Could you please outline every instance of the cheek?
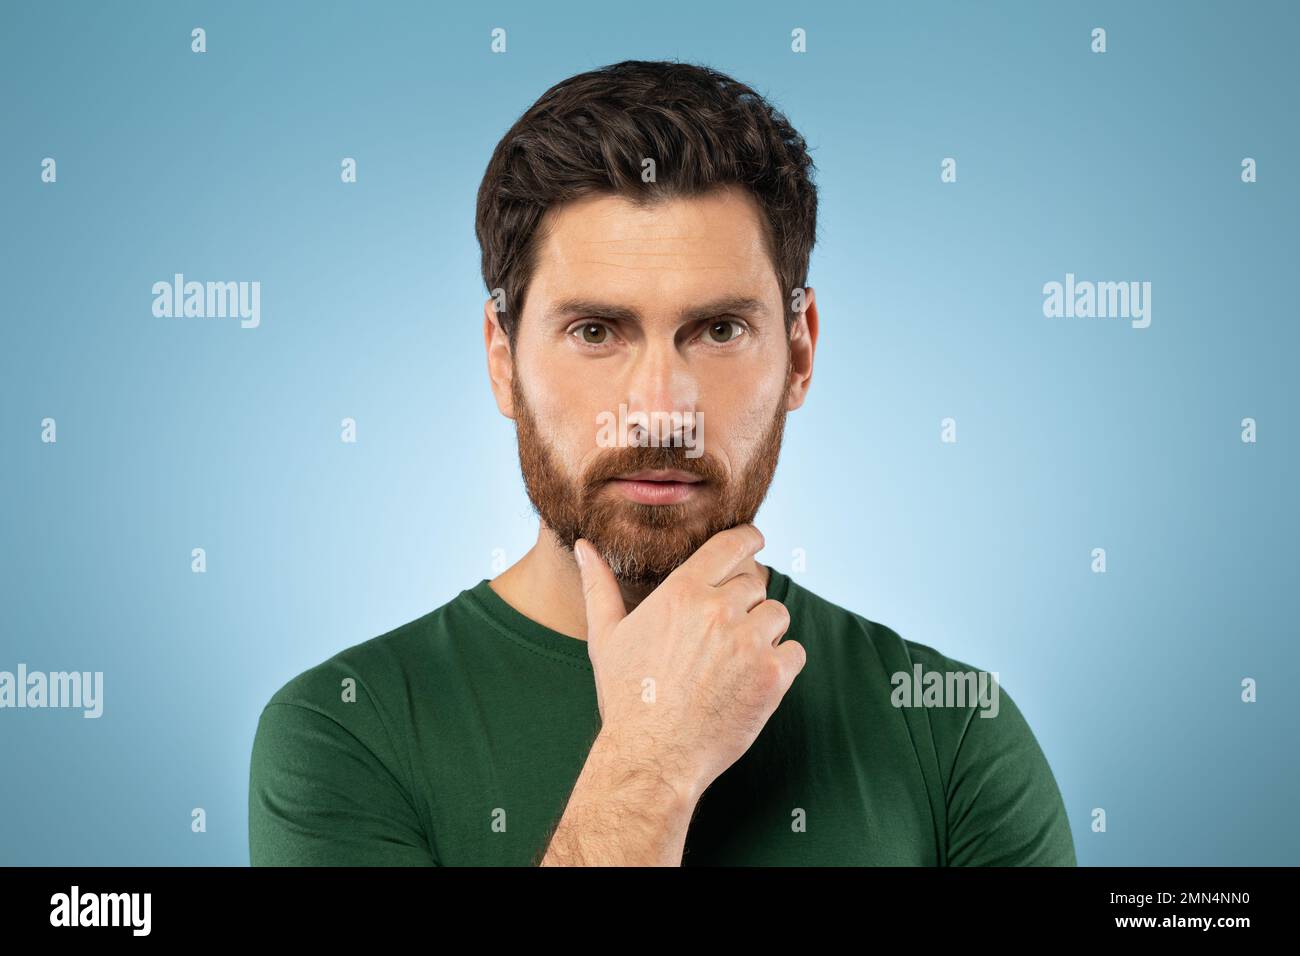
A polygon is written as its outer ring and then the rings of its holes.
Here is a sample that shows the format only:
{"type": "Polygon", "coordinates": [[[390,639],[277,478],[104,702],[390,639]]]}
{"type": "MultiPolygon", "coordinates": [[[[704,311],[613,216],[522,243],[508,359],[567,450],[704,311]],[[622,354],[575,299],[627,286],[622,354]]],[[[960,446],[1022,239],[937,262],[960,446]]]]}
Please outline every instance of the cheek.
{"type": "Polygon", "coordinates": [[[785,396],[784,359],[783,355],[775,374],[769,369],[762,375],[740,380],[748,383],[746,388],[729,389],[714,402],[715,413],[711,422],[706,415],[704,449],[726,460],[734,478],[764,450],[760,446],[770,432],[773,420],[784,406],[785,396]]]}
{"type": "Polygon", "coordinates": [[[713,415],[704,415],[703,445],[704,451],[720,458],[727,463],[734,477],[758,452],[757,446],[766,433],[770,417],[770,401],[768,395],[751,393],[743,396],[737,395],[725,405],[713,404],[713,415]]]}
{"type": "Polygon", "coordinates": [[[578,474],[590,460],[596,445],[596,409],[591,406],[596,396],[581,388],[572,379],[562,382],[544,382],[530,388],[528,394],[529,406],[534,416],[538,433],[559,463],[570,475],[578,474]]]}

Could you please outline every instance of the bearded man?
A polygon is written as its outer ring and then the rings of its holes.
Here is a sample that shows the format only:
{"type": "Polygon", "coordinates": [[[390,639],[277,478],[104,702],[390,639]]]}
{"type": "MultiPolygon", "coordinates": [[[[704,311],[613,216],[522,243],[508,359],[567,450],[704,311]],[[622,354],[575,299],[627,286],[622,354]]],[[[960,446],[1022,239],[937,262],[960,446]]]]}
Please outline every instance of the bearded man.
{"type": "Polygon", "coordinates": [[[343,651],[286,683],[263,709],[252,751],[249,813],[251,861],[260,864],[560,865],[1075,865],[1071,831],[1051,768],[1014,702],[968,666],[819,597],[756,557],[764,541],[754,522],[775,472],[788,412],[801,408],[811,383],[820,317],[807,273],[815,237],[817,194],[805,142],[780,112],[746,85],[700,65],[628,60],[570,78],[549,89],[500,139],[479,189],[476,222],[486,289],[483,324],[488,374],[499,411],[515,422],[524,485],[540,519],[536,544],[517,563],[413,622],[343,651]]]}

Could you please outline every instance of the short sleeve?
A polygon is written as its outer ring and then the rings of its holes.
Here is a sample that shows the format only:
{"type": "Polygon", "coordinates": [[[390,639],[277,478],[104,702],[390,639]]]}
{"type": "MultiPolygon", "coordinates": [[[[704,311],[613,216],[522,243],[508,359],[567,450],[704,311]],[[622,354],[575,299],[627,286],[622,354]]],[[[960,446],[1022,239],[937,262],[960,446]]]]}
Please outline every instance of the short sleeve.
{"type": "Polygon", "coordinates": [[[260,716],[251,756],[249,802],[249,856],[252,866],[437,866],[412,803],[390,768],[360,738],[329,714],[302,704],[271,701],[260,716]]]}
{"type": "Polygon", "coordinates": [[[1075,850],[1064,803],[1048,761],[1018,707],[1004,689],[998,687],[996,716],[981,716],[981,710],[972,709],[956,753],[947,796],[949,835],[948,864],[952,866],[1077,866],[1075,850]]]}

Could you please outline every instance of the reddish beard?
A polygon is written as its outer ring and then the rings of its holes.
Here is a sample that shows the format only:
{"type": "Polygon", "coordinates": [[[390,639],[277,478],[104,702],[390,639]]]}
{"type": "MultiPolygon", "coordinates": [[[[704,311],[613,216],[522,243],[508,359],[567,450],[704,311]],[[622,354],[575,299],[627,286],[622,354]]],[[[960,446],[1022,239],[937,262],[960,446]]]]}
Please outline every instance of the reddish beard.
{"type": "Polygon", "coordinates": [[[523,396],[516,369],[512,387],[521,468],[527,492],[540,517],[567,551],[581,536],[595,546],[620,582],[633,587],[652,590],[714,534],[737,525],[752,522],[772,482],[782,441],[785,419],[784,392],[753,459],[737,479],[732,479],[717,458],[704,451],[697,457],[687,457],[694,449],[670,443],[608,448],[576,482],[559,468],[523,396]],[[702,482],[688,501],[655,506],[627,500],[606,484],[609,479],[644,469],[673,469],[699,476],[702,482]]]}

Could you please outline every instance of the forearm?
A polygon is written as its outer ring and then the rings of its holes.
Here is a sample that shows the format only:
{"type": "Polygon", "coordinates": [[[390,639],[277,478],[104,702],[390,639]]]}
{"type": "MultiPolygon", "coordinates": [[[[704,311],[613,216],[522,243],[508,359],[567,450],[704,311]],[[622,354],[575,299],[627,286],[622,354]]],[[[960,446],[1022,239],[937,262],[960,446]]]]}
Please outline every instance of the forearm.
{"type": "Polygon", "coordinates": [[[662,763],[642,757],[616,735],[603,730],[596,738],[539,866],[680,866],[687,831],[700,795],[697,788],[662,763]]]}

